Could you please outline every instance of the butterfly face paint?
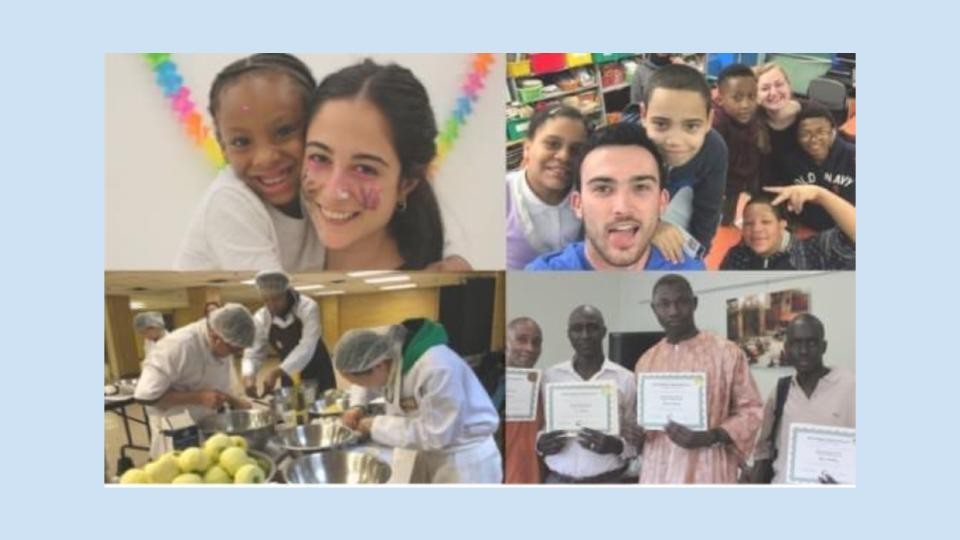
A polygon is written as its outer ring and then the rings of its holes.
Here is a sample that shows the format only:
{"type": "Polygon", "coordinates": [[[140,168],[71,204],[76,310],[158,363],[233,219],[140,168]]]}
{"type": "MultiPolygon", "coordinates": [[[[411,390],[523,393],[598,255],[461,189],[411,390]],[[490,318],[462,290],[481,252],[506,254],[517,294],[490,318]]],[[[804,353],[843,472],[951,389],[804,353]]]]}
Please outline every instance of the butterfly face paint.
{"type": "Polygon", "coordinates": [[[351,249],[370,250],[376,254],[386,249],[392,242],[389,226],[399,200],[405,195],[401,186],[401,163],[394,147],[388,123],[377,107],[364,99],[335,99],[321,105],[310,120],[307,130],[302,189],[307,208],[322,244],[329,250],[345,253],[351,249]]]}
{"type": "Polygon", "coordinates": [[[380,206],[382,187],[377,180],[351,171],[338,171],[329,163],[320,163],[309,159],[305,164],[302,178],[304,189],[311,197],[320,199],[320,205],[322,200],[336,201],[338,206],[348,206],[351,199],[360,205],[363,210],[375,210],[380,206]],[[321,180],[322,176],[328,176],[326,183],[321,180]]]}

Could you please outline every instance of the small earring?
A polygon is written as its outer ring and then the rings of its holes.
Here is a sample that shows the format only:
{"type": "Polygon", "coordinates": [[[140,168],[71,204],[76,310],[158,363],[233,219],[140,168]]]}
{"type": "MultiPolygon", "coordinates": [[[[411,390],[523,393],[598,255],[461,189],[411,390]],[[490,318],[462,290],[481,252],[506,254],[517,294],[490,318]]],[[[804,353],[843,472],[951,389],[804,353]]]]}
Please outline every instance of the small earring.
{"type": "Polygon", "coordinates": [[[398,201],[397,207],[397,211],[401,213],[406,211],[407,207],[407,203],[406,199],[405,199],[398,201]]]}

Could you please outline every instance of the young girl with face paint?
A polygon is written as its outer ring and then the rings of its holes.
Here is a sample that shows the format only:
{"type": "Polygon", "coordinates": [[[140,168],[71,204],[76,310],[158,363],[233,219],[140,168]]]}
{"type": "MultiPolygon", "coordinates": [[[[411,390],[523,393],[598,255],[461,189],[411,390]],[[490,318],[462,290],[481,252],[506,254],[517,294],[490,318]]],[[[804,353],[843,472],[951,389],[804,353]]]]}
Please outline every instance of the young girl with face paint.
{"type": "Polygon", "coordinates": [[[175,263],[177,270],[247,270],[280,269],[295,271],[322,268],[324,252],[303,211],[299,194],[306,114],[315,81],[307,65],[288,54],[256,54],[228,65],[216,77],[210,91],[209,111],[214,121],[217,139],[229,165],[218,176],[208,190],[193,218],[175,263]]]}
{"type": "Polygon", "coordinates": [[[427,177],[428,168],[435,155],[436,123],[426,90],[410,70],[393,64],[381,65],[367,60],[326,76],[314,94],[307,130],[302,186],[306,207],[326,253],[326,270],[391,269],[422,269],[442,259],[444,234],[438,203],[427,177]]]}

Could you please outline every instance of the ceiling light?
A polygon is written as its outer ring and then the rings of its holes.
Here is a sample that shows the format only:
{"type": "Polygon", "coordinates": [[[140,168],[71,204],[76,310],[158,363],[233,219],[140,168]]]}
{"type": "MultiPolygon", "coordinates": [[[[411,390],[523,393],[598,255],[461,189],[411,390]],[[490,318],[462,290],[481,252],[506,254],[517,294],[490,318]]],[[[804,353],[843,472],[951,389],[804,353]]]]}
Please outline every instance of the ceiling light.
{"type": "Polygon", "coordinates": [[[323,291],[315,293],[312,294],[315,296],[321,296],[336,295],[343,294],[346,292],[342,290],[330,290],[328,291],[323,291]]]}
{"type": "Polygon", "coordinates": [[[325,288],[325,285],[319,284],[317,285],[307,285],[295,287],[296,291],[305,291],[321,289],[325,288]]]}
{"type": "Polygon", "coordinates": [[[386,290],[384,291],[392,290],[396,290],[416,288],[418,284],[412,283],[406,283],[408,284],[393,285],[380,287],[380,290],[386,290]]]}
{"type": "Polygon", "coordinates": [[[374,271],[361,271],[351,272],[347,273],[347,276],[355,278],[365,277],[385,274],[393,272],[392,270],[378,270],[374,271]]]}
{"type": "Polygon", "coordinates": [[[372,284],[386,283],[397,282],[410,281],[410,275],[394,275],[392,276],[381,277],[375,278],[367,279],[363,280],[367,283],[372,284]]]}

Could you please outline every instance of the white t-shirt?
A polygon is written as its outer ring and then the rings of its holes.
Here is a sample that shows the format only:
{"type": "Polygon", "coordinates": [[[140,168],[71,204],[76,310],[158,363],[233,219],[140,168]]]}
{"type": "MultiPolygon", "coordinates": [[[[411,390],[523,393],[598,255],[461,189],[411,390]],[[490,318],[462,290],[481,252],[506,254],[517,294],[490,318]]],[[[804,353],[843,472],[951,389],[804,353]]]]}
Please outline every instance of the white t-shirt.
{"type": "Polygon", "coordinates": [[[265,203],[237,177],[228,165],[218,175],[208,189],[194,214],[174,265],[175,269],[183,271],[220,270],[269,270],[280,269],[290,272],[323,269],[324,250],[305,211],[303,220],[289,217],[271,205],[265,203]]]}

